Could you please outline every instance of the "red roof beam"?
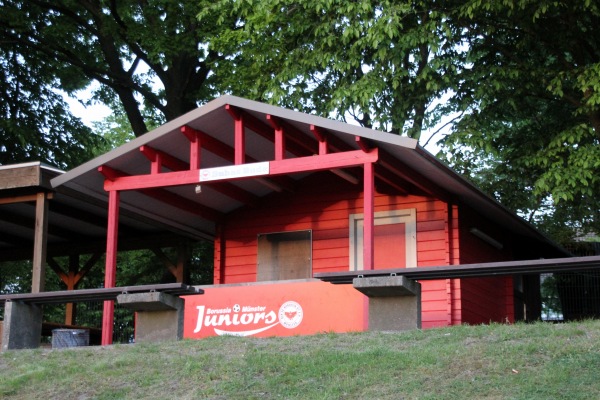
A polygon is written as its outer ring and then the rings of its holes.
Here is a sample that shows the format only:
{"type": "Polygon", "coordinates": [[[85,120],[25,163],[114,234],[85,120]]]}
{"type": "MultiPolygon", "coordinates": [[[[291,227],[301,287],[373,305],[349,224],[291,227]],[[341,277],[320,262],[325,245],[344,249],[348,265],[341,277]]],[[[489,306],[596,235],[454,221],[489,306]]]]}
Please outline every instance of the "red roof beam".
{"type": "MultiPolygon", "coordinates": [[[[263,179],[269,176],[318,171],[358,166],[378,160],[378,149],[374,149],[367,153],[359,150],[316,156],[302,157],[269,162],[270,171],[268,175],[240,177],[234,179],[263,179]]],[[[108,191],[119,190],[138,190],[183,185],[199,184],[200,178],[198,171],[176,171],[154,175],[126,176],[119,177],[112,181],[105,181],[104,189],[108,191]]],[[[224,178],[210,182],[223,182],[232,178],[224,178]]]]}
{"type": "Polygon", "coordinates": [[[114,169],[105,165],[101,165],[103,166],[98,167],[98,172],[99,172],[104,176],[106,180],[113,181],[120,177],[126,176],[127,175],[122,172],[114,169]]]}
{"type": "Polygon", "coordinates": [[[245,131],[244,127],[245,123],[243,113],[239,112],[236,108],[228,104],[224,107],[234,119],[234,141],[235,145],[234,147],[235,153],[234,160],[234,164],[239,165],[245,163],[245,131]]]}
{"type": "MultiPolygon", "coordinates": [[[[234,185],[224,182],[217,184],[209,184],[209,186],[218,192],[242,203],[251,203],[257,201],[258,197],[234,185]]],[[[155,154],[161,158],[163,166],[173,171],[181,171],[190,170],[191,166],[188,163],[161,151],[153,149],[148,146],[143,146],[139,149],[146,154],[155,154]]],[[[200,139],[199,134],[197,139],[200,139]]]]}
{"type": "MultiPolygon", "coordinates": [[[[304,134],[302,139],[298,140],[295,128],[281,120],[279,121],[286,133],[287,138],[286,149],[288,151],[296,156],[303,156],[317,154],[306,142],[307,137],[304,134]]],[[[275,144],[275,136],[274,129],[266,123],[255,117],[251,114],[227,105],[231,111],[233,110],[243,116],[244,122],[244,126],[260,136],[275,144]]]]}
{"type": "Polygon", "coordinates": [[[425,193],[445,201],[449,201],[452,197],[445,191],[438,188],[420,173],[406,166],[397,160],[393,160],[389,154],[382,152],[380,159],[380,165],[425,193]]]}
{"type": "MultiPolygon", "coordinates": [[[[306,135],[293,125],[289,123],[284,120],[279,119],[278,124],[283,129],[290,144],[295,150],[292,152],[298,156],[314,154],[319,154],[319,150],[317,144],[316,146],[316,141],[311,140],[312,138],[306,135]]],[[[267,119],[270,117],[275,118],[267,114],[267,119]]]]}
{"type": "Polygon", "coordinates": [[[328,153],[328,143],[329,135],[326,135],[326,133],[318,127],[314,125],[310,125],[310,131],[313,133],[319,144],[319,155],[323,155],[328,153]]]}
{"type": "MultiPolygon", "coordinates": [[[[183,133],[184,129],[189,134],[193,133],[197,135],[202,143],[203,148],[221,158],[228,161],[233,162],[234,158],[234,149],[226,144],[199,130],[196,130],[188,126],[181,127],[183,133]]],[[[284,190],[293,191],[293,184],[291,180],[285,177],[278,177],[276,180],[258,179],[259,182],[275,191],[280,192],[284,190]]],[[[245,161],[250,163],[257,162],[257,160],[251,157],[247,156],[245,161]]]]}
{"type": "Polygon", "coordinates": [[[193,176],[196,181],[191,183],[197,183],[199,179],[198,171],[186,171],[168,172],[157,174],[131,176],[107,166],[103,165],[97,169],[106,177],[104,188],[106,191],[137,190],[147,196],[202,217],[211,221],[218,221],[223,215],[216,210],[189,200],[160,188],[166,186],[175,186],[166,184],[152,185],[144,184],[144,178],[151,178],[152,181],[158,181],[163,182],[162,177],[177,174],[184,174],[188,176],[188,180],[193,176]],[[137,183],[133,185],[126,185],[130,188],[123,187],[123,181],[137,183]]]}
{"type": "Polygon", "coordinates": [[[159,150],[157,150],[147,145],[139,147],[140,152],[143,154],[152,162],[151,173],[160,173],[161,169],[163,166],[172,171],[186,170],[191,168],[189,164],[169,154],[159,150]]]}
{"type": "Polygon", "coordinates": [[[352,167],[362,165],[368,163],[373,163],[378,161],[378,149],[374,149],[367,153],[360,151],[352,151],[307,157],[302,157],[291,159],[270,162],[270,175],[318,171],[352,167]]]}
{"type": "Polygon", "coordinates": [[[283,160],[285,157],[285,137],[283,128],[281,123],[280,123],[279,119],[271,115],[266,115],[266,120],[270,123],[274,130],[275,160],[283,160]]]}
{"type": "Polygon", "coordinates": [[[201,163],[201,156],[202,136],[201,132],[195,130],[187,126],[182,126],[180,129],[183,134],[187,137],[190,142],[190,169],[195,170],[200,169],[201,163]]]}
{"type": "Polygon", "coordinates": [[[355,141],[359,147],[359,148],[365,152],[366,152],[370,151],[373,147],[373,146],[368,140],[364,138],[359,136],[355,136],[355,141]]]}

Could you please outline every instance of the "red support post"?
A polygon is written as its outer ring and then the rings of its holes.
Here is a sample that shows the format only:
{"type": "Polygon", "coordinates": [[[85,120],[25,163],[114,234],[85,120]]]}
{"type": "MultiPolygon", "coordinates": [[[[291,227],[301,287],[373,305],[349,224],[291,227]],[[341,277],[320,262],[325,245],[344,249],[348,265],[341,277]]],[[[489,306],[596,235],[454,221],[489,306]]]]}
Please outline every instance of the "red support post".
{"type": "Polygon", "coordinates": [[[314,125],[310,125],[310,130],[315,136],[319,143],[319,155],[322,155],[327,154],[328,150],[328,143],[326,135],[322,132],[320,128],[314,125]]]}
{"type": "MultiPolygon", "coordinates": [[[[107,238],[106,260],[105,271],[105,279],[104,288],[110,288],[115,287],[116,281],[117,248],[118,234],[119,207],[120,191],[109,191],[107,238]]],[[[102,345],[108,345],[112,344],[114,309],[114,301],[105,301],[104,304],[102,328],[102,345]]]]}
{"type": "Polygon", "coordinates": [[[201,133],[187,126],[181,126],[181,132],[187,137],[190,142],[190,170],[196,170],[200,169],[201,163],[201,143],[202,145],[201,137],[201,133]]]}
{"type": "Polygon", "coordinates": [[[364,216],[363,223],[363,270],[374,270],[374,193],[375,189],[374,184],[374,163],[364,163],[364,197],[363,212],[364,216]]]}
{"type": "Polygon", "coordinates": [[[234,164],[239,165],[245,163],[245,142],[244,121],[244,117],[242,113],[241,113],[233,107],[228,104],[225,107],[226,109],[234,119],[234,132],[235,138],[234,143],[235,143],[234,147],[235,153],[234,160],[234,164]]]}
{"type": "Polygon", "coordinates": [[[267,119],[273,128],[275,133],[275,139],[274,143],[275,149],[275,160],[283,160],[285,157],[285,138],[283,128],[277,119],[277,118],[270,115],[266,115],[267,119]]]}

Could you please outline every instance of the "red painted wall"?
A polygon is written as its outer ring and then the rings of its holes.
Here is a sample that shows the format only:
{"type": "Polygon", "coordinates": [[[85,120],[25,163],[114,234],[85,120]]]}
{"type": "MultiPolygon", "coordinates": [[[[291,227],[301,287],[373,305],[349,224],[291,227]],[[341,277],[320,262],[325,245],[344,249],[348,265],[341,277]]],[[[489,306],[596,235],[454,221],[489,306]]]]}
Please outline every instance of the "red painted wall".
{"type": "MultiPolygon", "coordinates": [[[[267,233],[312,229],[313,273],[345,271],[349,270],[349,215],[363,212],[362,186],[348,183],[331,174],[312,175],[302,182],[294,193],[277,193],[263,200],[261,204],[232,213],[219,227],[220,235],[215,242],[215,284],[256,282],[257,246],[257,235],[267,233]]],[[[509,246],[499,252],[468,232],[470,228],[475,227],[502,241],[505,235],[472,211],[456,207],[436,199],[419,196],[389,195],[377,192],[375,199],[375,212],[416,208],[417,250],[417,266],[434,266],[507,260],[511,257],[509,246]]],[[[512,308],[512,280],[501,278],[485,279],[422,281],[422,324],[424,328],[464,323],[476,323],[511,320],[514,315],[512,308]]]]}
{"type": "MultiPolygon", "coordinates": [[[[279,194],[266,199],[260,206],[233,213],[221,227],[225,242],[225,260],[223,264],[222,247],[219,240],[216,244],[215,263],[218,269],[225,265],[225,270],[216,275],[216,283],[254,282],[256,278],[257,234],[264,233],[311,229],[313,233],[313,273],[349,270],[349,214],[363,213],[362,187],[341,181],[333,175],[331,179],[326,176],[319,179],[312,178],[302,184],[295,193],[279,194]]],[[[423,197],[411,196],[390,196],[377,193],[375,200],[375,212],[383,211],[416,208],[417,230],[418,265],[447,265],[449,261],[446,215],[446,204],[440,201],[423,197]]]]}
{"type": "MultiPolygon", "coordinates": [[[[503,277],[499,278],[474,278],[461,280],[462,322],[474,324],[514,321],[513,285],[512,277],[503,277]]],[[[461,209],[460,223],[460,263],[465,264],[512,260],[511,239],[508,234],[481,216],[468,209],[461,209]],[[474,228],[478,229],[503,245],[502,249],[495,248],[470,232],[474,228]]]]}
{"type": "MultiPolygon", "coordinates": [[[[312,229],[313,233],[313,273],[344,271],[349,270],[349,215],[363,212],[362,186],[352,185],[334,176],[323,175],[306,179],[294,193],[282,193],[267,198],[260,206],[236,212],[220,227],[225,246],[221,246],[222,240],[218,239],[215,246],[215,283],[239,283],[256,281],[257,246],[257,234],[264,233],[312,229]]],[[[417,249],[417,265],[422,266],[446,265],[458,262],[458,249],[457,212],[455,208],[449,210],[447,204],[441,201],[425,197],[375,194],[375,212],[416,208],[417,249]]],[[[460,322],[460,310],[459,281],[422,282],[423,327],[442,326],[460,322]]]]}

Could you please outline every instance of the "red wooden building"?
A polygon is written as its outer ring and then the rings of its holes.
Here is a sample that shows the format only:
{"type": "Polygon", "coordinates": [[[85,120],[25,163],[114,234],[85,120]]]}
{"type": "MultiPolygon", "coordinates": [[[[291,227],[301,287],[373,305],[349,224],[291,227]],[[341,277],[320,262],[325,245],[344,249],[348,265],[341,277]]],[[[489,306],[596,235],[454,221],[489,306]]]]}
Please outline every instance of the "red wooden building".
{"type": "MultiPolygon", "coordinates": [[[[225,95],[53,180],[53,186],[73,189],[99,199],[108,199],[108,220],[106,286],[112,286],[118,269],[116,259],[119,210],[127,209],[156,220],[175,232],[194,238],[215,241],[215,285],[242,284],[239,288],[255,283],[268,292],[264,282],[310,279],[315,273],[367,269],[454,265],[470,263],[564,257],[566,253],[529,224],[494,201],[425,150],[415,140],[225,95]]],[[[442,280],[422,282],[422,327],[523,319],[526,312],[534,313],[539,281],[525,277],[503,277],[442,280]]],[[[110,317],[111,307],[108,303],[104,314],[110,317]]]]}

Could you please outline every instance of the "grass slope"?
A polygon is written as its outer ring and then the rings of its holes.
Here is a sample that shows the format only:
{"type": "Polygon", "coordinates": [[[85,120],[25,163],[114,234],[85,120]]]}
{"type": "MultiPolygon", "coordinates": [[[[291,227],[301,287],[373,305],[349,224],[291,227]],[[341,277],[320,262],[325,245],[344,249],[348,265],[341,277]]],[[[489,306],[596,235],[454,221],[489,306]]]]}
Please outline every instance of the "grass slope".
{"type": "Polygon", "coordinates": [[[257,339],[253,338],[218,337],[195,341],[52,350],[45,349],[13,351],[0,353],[0,398],[5,399],[341,399],[463,399],[467,398],[518,399],[600,399],[600,321],[553,325],[541,323],[526,325],[461,326],[403,333],[379,333],[323,334],[307,337],[257,339]]]}

